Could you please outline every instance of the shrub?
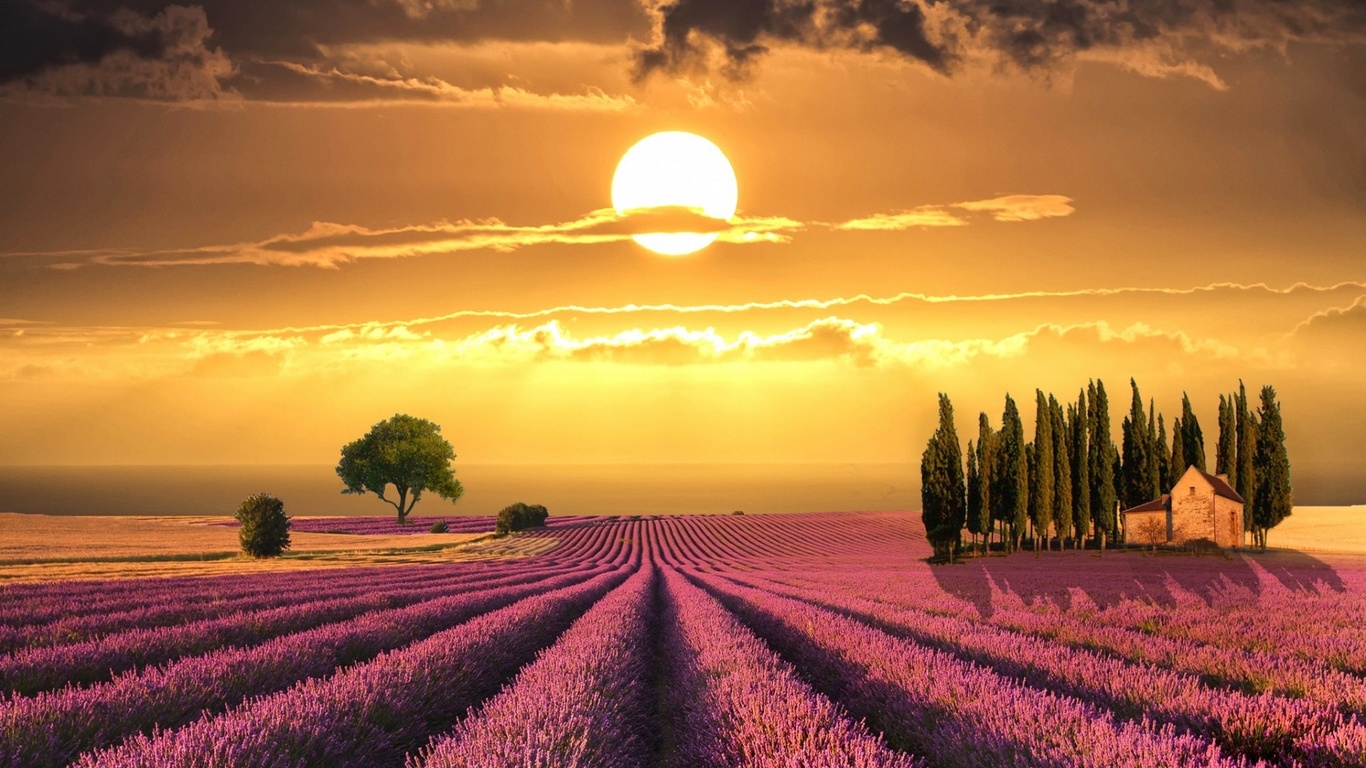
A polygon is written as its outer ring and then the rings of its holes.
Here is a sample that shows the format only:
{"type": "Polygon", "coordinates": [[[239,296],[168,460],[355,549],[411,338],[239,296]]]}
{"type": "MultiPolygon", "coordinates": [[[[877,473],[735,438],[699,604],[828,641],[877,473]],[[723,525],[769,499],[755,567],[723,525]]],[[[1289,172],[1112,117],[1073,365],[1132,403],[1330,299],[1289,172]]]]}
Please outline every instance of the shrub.
{"type": "Polygon", "coordinates": [[[742,510],[736,510],[731,513],[731,515],[736,516],[741,516],[745,514],[742,510]]]}
{"type": "Polygon", "coordinates": [[[430,527],[429,532],[435,534],[449,533],[449,526],[447,522],[443,520],[440,520],[433,523],[430,527]]]}
{"type": "Polygon", "coordinates": [[[280,499],[265,493],[257,493],[244,500],[234,515],[241,525],[239,537],[243,551],[254,557],[261,558],[277,556],[290,547],[289,519],[284,510],[284,504],[280,499]]]}
{"type": "Polygon", "coordinates": [[[504,508],[498,513],[495,526],[495,533],[501,535],[530,528],[543,526],[549,514],[545,506],[539,505],[528,505],[520,501],[504,508]]]}

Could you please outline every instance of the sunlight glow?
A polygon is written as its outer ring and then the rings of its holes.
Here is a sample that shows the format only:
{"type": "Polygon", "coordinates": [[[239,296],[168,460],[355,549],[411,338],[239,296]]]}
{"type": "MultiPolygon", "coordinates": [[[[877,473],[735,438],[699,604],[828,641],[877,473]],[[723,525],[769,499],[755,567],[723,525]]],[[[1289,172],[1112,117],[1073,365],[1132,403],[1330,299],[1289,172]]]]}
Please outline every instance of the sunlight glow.
{"type": "MultiPolygon", "coordinates": [[[[618,214],[659,207],[681,207],[693,209],[710,218],[727,221],[735,214],[738,198],[737,180],[729,161],[718,147],[707,139],[687,132],[672,131],[652,134],[628,149],[619,163],[612,181],[612,203],[618,214]]],[[[650,250],[663,255],[676,256],[694,253],[717,239],[718,232],[665,232],[633,235],[635,241],[650,250]]]]}

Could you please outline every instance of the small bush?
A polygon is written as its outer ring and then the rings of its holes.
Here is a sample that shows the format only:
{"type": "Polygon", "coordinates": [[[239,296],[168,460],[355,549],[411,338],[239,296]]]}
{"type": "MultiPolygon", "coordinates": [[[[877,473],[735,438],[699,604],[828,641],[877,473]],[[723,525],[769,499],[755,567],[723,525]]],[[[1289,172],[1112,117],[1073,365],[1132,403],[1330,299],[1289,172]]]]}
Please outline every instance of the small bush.
{"type": "Polygon", "coordinates": [[[520,501],[504,508],[498,513],[495,526],[495,534],[502,535],[530,528],[543,526],[548,517],[547,508],[541,505],[528,505],[520,501]]]}
{"type": "Polygon", "coordinates": [[[443,520],[440,520],[433,523],[430,527],[429,532],[435,534],[449,533],[449,526],[447,522],[443,520]]]}
{"type": "Polygon", "coordinates": [[[235,513],[235,517],[240,523],[239,539],[244,552],[256,558],[276,557],[290,547],[289,519],[284,510],[284,505],[281,500],[266,493],[257,493],[245,499],[235,513]]]}
{"type": "Polygon", "coordinates": [[[736,516],[741,516],[745,514],[742,510],[736,510],[731,513],[731,515],[736,516]]]}

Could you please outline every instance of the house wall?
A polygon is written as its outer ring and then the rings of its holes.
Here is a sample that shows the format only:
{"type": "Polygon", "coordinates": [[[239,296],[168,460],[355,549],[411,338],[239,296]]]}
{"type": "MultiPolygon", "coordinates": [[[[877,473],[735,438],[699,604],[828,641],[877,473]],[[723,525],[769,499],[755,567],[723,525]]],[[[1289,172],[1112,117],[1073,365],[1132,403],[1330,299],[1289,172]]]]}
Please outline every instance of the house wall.
{"type": "Polygon", "coordinates": [[[1241,547],[1243,542],[1243,523],[1244,505],[1231,499],[1218,495],[1215,499],[1215,512],[1218,523],[1216,542],[1220,547],[1241,547]]]}
{"type": "Polygon", "coordinates": [[[1129,544],[1149,545],[1154,543],[1161,544],[1166,543],[1169,534],[1165,509],[1148,512],[1131,512],[1124,515],[1124,521],[1126,533],[1125,541],[1129,544]],[[1158,541],[1154,542],[1149,539],[1148,534],[1151,525],[1159,534],[1158,541]]]}
{"type": "Polygon", "coordinates": [[[1172,528],[1172,542],[1179,544],[1199,538],[1215,540],[1220,526],[1216,524],[1215,512],[1216,498],[1213,487],[1195,472],[1188,472],[1174,489],[1171,498],[1172,528]]]}

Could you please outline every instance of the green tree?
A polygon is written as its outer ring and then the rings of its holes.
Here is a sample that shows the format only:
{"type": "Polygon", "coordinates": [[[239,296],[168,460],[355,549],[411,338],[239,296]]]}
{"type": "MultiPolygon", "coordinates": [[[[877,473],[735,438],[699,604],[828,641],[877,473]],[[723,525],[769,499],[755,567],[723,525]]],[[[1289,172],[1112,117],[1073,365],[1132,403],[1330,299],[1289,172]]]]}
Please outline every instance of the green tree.
{"type": "Polygon", "coordinates": [[[1027,462],[1029,477],[1029,515],[1034,531],[1034,549],[1037,556],[1042,544],[1047,546],[1053,519],[1055,490],[1052,421],[1050,408],[1043,392],[1036,388],[1036,420],[1033,447],[1033,463],[1027,462]]]}
{"type": "Polygon", "coordinates": [[[1174,420],[1172,438],[1171,457],[1169,461],[1172,476],[1171,481],[1166,487],[1169,492],[1175,484],[1189,467],[1189,463],[1186,459],[1184,448],[1184,439],[1182,433],[1182,425],[1179,418],[1174,420]]]}
{"type": "MultiPolygon", "coordinates": [[[[1121,460],[1117,449],[1113,448],[1113,443],[1110,451],[1112,472],[1111,476],[1114,480],[1114,498],[1118,500],[1122,491],[1121,484],[1122,472],[1121,460]]],[[[1110,517],[1108,535],[1112,541],[1120,541],[1122,517],[1119,513],[1118,504],[1110,517]]]]}
{"type": "Polygon", "coordinates": [[[966,492],[961,444],[956,433],[952,405],[948,396],[940,392],[939,397],[939,423],[922,456],[921,469],[922,517],[928,539],[938,560],[951,560],[956,554],[966,517],[966,492]]]}
{"type": "Polygon", "coordinates": [[[1011,549],[1017,551],[1028,520],[1028,473],[1023,426],[1016,403],[1011,396],[1006,394],[1001,430],[998,436],[991,497],[994,510],[993,517],[1003,521],[1009,531],[1011,549]]]}
{"type": "Polygon", "coordinates": [[[979,415],[979,430],[976,448],[977,477],[976,482],[976,494],[980,501],[976,512],[969,504],[968,528],[988,539],[992,528],[991,501],[992,469],[994,465],[994,448],[996,437],[986,413],[982,411],[979,415]]]}
{"type": "Polygon", "coordinates": [[[1131,377],[1132,398],[1130,414],[1122,421],[1122,470],[1123,476],[1121,500],[1126,509],[1152,500],[1152,485],[1150,478],[1152,459],[1149,452],[1150,443],[1146,416],[1138,386],[1131,377]]]}
{"type": "Polygon", "coordinates": [[[1237,437],[1237,475],[1235,489],[1239,495],[1243,497],[1245,506],[1245,531],[1252,531],[1252,518],[1251,511],[1254,505],[1257,473],[1255,459],[1258,436],[1258,425],[1256,416],[1249,407],[1244,383],[1240,380],[1238,393],[1236,397],[1237,437]]]}
{"type": "Polygon", "coordinates": [[[1089,426],[1087,416],[1086,390],[1082,389],[1075,407],[1069,406],[1068,414],[1072,441],[1070,454],[1075,505],[1073,522],[1074,548],[1081,548],[1085,538],[1089,536],[1091,521],[1089,441],[1089,426]]]}
{"type": "Polygon", "coordinates": [[[1112,439],[1107,394],[1102,381],[1096,380],[1093,390],[1089,390],[1088,404],[1090,429],[1088,455],[1090,459],[1091,505],[1091,518],[1095,527],[1100,549],[1104,550],[1106,535],[1112,534],[1116,527],[1116,510],[1118,494],[1116,488],[1117,474],[1114,468],[1119,456],[1112,439]]]}
{"type": "Polygon", "coordinates": [[[529,505],[519,501],[500,510],[496,517],[495,526],[495,534],[500,535],[506,535],[510,533],[544,525],[549,514],[545,506],[539,505],[529,505]]]}
{"type": "Polygon", "coordinates": [[[1147,444],[1148,470],[1146,476],[1146,480],[1149,487],[1148,499],[1155,499],[1161,496],[1161,462],[1160,455],[1165,453],[1165,445],[1158,442],[1157,421],[1157,415],[1155,409],[1155,401],[1150,397],[1148,413],[1146,421],[1147,431],[1147,444]]]}
{"type": "Polygon", "coordinates": [[[1158,428],[1154,451],[1154,455],[1158,464],[1158,472],[1159,478],[1158,487],[1159,491],[1156,497],[1160,497],[1162,493],[1170,490],[1174,483],[1173,470],[1171,461],[1172,457],[1167,448],[1167,434],[1163,414],[1158,414],[1157,419],[1158,428]]]}
{"type": "Polygon", "coordinates": [[[1057,399],[1050,393],[1049,400],[1049,407],[1052,420],[1054,493],[1053,520],[1056,529],[1060,551],[1064,548],[1064,542],[1071,537],[1074,503],[1070,456],[1071,438],[1063,408],[1057,399]]]}
{"type": "Polygon", "coordinates": [[[376,424],[361,438],[343,447],[336,472],[345,485],[342,494],[375,493],[378,498],[396,508],[398,523],[403,524],[425,491],[452,502],[457,501],[463,493],[463,487],[455,477],[450,464],[456,455],[451,445],[441,435],[439,426],[429,421],[404,414],[399,414],[376,424]],[[388,485],[393,485],[398,499],[391,499],[385,495],[388,485]]]}
{"type": "Polygon", "coordinates": [[[1226,474],[1230,483],[1236,490],[1237,484],[1237,417],[1233,397],[1221,394],[1219,400],[1219,434],[1216,459],[1216,474],[1226,474]]]}
{"type": "Polygon", "coordinates": [[[1203,434],[1198,419],[1193,412],[1188,396],[1183,391],[1182,414],[1181,421],[1184,453],[1187,463],[1195,466],[1202,471],[1206,471],[1206,460],[1203,434]]]}
{"type": "Polygon", "coordinates": [[[1256,447],[1256,486],[1252,511],[1254,540],[1265,549],[1268,531],[1293,513],[1293,492],[1290,473],[1290,464],[1286,447],[1281,412],[1274,387],[1267,385],[1261,391],[1256,447]]]}
{"type": "Polygon", "coordinates": [[[283,501],[266,493],[258,493],[246,498],[235,512],[235,519],[240,523],[239,540],[243,551],[255,558],[275,557],[290,547],[290,518],[285,514],[283,501]]]}
{"type": "Polygon", "coordinates": [[[966,527],[969,533],[970,547],[976,548],[977,537],[982,531],[978,526],[982,504],[980,473],[978,469],[978,453],[973,442],[970,438],[966,446],[966,527]]]}

